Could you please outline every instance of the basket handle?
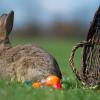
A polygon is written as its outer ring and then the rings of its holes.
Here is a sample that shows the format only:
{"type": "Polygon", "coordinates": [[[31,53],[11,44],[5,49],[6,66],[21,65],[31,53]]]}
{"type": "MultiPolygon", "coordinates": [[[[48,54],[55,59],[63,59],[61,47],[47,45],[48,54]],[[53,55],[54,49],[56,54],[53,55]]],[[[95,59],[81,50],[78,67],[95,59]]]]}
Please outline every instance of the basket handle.
{"type": "Polygon", "coordinates": [[[71,68],[76,76],[77,79],[80,80],[81,80],[79,73],[79,72],[76,68],[75,64],[74,63],[74,57],[76,50],[80,47],[82,47],[86,45],[90,45],[92,43],[85,41],[78,43],[77,45],[73,47],[70,55],[69,62],[71,68]]]}

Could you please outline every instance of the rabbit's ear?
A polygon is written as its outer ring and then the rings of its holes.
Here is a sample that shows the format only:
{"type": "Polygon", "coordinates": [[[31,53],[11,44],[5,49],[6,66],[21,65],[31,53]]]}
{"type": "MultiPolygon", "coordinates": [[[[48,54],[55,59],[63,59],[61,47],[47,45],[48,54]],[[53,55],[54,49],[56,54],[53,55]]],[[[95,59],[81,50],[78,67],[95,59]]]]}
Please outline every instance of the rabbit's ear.
{"type": "Polygon", "coordinates": [[[14,15],[14,11],[11,11],[7,16],[5,22],[5,26],[6,34],[9,34],[11,31],[13,27],[14,15]]]}
{"type": "Polygon", "coordinates": [[[5,22],[7,17],[7,14],[4,14],[0,16],[0,40],[4,40],[6,37],[5,22]]]}
{"type": "Polygon", "coordinates": [[[2,14],[0,17],[0,41],[3,40],[7,39],[10,32],[11,32],[13,25],[14,16],[14,12],[12,11],[8,14],[2,14]]]}
{"type": "Polygon", "coordinates": [[[4,27],[4,24],[7,17],[7,14],[2,14],[0,17],[0,26],[3,27],[4,27]]]}

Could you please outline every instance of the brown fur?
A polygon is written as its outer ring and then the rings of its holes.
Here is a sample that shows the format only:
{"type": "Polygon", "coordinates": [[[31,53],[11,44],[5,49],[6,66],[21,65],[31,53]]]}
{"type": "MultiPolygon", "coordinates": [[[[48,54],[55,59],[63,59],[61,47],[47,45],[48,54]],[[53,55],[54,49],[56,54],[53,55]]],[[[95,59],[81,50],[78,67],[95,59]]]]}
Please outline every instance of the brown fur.
{"type": "Polygon", "coordinates": [[[7,79],[20,81],[24,82],[25,80],[34,81],[40,80],[45,78],[50,75],[56,75],[61,78],[62,77],[61,72],[56,61],[52,56],[42,49],[34,45],[29,44],[27,45],[18,45],[15,47],[11,47],[11,43],[10,45],[8,34],[9,36],[9,32],[11,32],[13,24],[14,13],[13,11],[8,14],[5,14],[0,17],[0,49],[0,78],[3,79],[7,79]]]}

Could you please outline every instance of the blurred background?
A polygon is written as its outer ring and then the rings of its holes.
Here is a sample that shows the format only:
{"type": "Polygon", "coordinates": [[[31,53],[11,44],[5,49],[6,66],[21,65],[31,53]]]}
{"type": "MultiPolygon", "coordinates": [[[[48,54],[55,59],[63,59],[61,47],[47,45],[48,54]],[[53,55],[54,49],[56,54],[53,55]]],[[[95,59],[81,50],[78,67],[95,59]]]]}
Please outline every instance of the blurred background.
{"type": "MultiPolygon", "coordinates": [[[[69,74],[71,73],[71,70],[68,63],[71,50],[72,47],[78,42],[85,40],[86,36],[87,33],[90,26],[90,23],[93,19],[94,14],[99,6],[100,4],[100,0],[0,0],[0,14],[5,13],[3,12],[9,13],[9,11],[14,10],[15,14],[14,25],[12,32],[11,36],[10,34],[11,42],[13,45],[31,43],[35,43],[40,46],[46,50],[55,57],[58,62],[64,77],[67,78],[66,76],[69,76],[69,78],[73,78],[73,74],[69,74]]],[[[77,52],[77,54],[75,60],[76,65],[79,65],[80,67],[80,52],[77,52]]]]}
{"type": "MultiPolygon", "coordinates": [[[[100,94],[97,94],[100,92],[96,91],[88,90],[86,86],[86,90],[78,84],[76,83],[78,82],[75,77],[70,67],[68,62],[69,60],[71,50],[74,45],[79,42],[85,40],[88,31],[90,26],[90,23],[93,19],[94,15],[96,11],[100,5],[100,0],[0,0],[0,15],[4,13],[10,13],[8,12],[12,10],[15,12],[14,25],[12,32],[10,35],[10,39],[13,46],[20,44],[23,44],[34,43],[45,49],[48,52],[55,57],[61,70],[63,77],[63,79],[66,85],[64,85],[64,92],[63,90],[59,91],[52,91],[52,89],[45,91],[45,88],[41,90],[36,89],[35,91],[27,86],[25,86],[26,88],[23,87],[22,84],[17,85],[12,83],[13,84],[9,84],[7,81],[5,84],[1,81],[0,82],[0,96],[1,100],[32,100],[34,97],[34,100],[44,100],[44,98],[47,100],[64,100],[67,98],[70,100],[100,100],[100,99],[98,99],[100,94]]],[[[79,69],[81,64],[80,62],[81,54],[82,49],[78,49],[76,52],[74,60],[75,64],[75,67],[76,65],[79,69]]]]}
{"type": "Polygon", "coordinates": [[[14,36],[14,35],[22,37],[50,37],[62,38],[77,37],[84,37],[87,33],[89,27],[95,12],[97,9],[100,3],[100,1],[98,0],[0,0],[0,14],[4,13],[4,12],[8,13],[10,10],[14,10],[15,14],[14,24],[13,33],[12,35],[14,36]]]}

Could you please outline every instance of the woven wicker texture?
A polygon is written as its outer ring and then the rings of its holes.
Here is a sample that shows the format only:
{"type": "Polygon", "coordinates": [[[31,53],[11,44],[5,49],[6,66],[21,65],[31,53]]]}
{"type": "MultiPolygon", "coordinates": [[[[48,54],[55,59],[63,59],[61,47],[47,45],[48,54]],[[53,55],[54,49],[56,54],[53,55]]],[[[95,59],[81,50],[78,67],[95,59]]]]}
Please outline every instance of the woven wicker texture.
{"type": "Polygon", "coordinates": [[[72,48],[72,50],[69,61],[70,64],[72,69],[76,76],[81,82],[90,87],[96,87],[100,85],[100,7],[99,7],[94,17],[93,22],[92,22],[87,36],[86,41],[78,43],[77,45],[72,48]],[[83,49],[83,53],[81,61],[82,62],[81,65],[80,71],[77,71],[76,67],[75,67],[73,59],[74,59],[75,51],[80,47],[84,48],[83,49]]]}

